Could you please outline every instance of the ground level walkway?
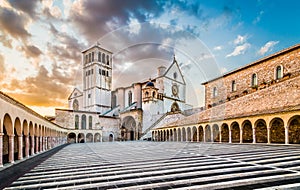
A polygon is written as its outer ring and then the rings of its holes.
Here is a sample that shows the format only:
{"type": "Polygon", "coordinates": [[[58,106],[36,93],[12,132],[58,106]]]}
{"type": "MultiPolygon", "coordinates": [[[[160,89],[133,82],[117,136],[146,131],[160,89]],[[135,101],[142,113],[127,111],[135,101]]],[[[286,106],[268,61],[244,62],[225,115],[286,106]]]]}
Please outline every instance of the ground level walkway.
{"type": "Polygon", "coordinates": [[[203,143],[163,142],[110,142],[105,143],[94,143],[72,144],[65,147],[11,184],[7,189],[130,189],[134,190],[139,189],[261,189],[288,188],[295,189],[300,188],[300,146],[294,145],[282,145],[203,143]]]}

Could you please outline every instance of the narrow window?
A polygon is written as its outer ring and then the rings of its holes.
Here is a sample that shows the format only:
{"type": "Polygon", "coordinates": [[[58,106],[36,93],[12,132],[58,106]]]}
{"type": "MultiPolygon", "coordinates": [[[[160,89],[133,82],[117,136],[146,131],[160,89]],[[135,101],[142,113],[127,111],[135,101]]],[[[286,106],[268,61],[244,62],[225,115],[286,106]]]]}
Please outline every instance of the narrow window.
{"type": "Polygon", "coordinates": [[[105,70],[102,70],[102,74],[104,77],[106,73],[105,70]]]}
{"type": "Polygon", "coordinates": [[[101,69],[99,69],[99,73],[101,76],[101,69]]]}
{"type": "Polygon", "coordinates": [[[282,78],[283,74],[281,73],[283,73],[282,69],[283,71],[282,66],[277,66],[276,71],[276,79],[278,79],[282,78]]]}
{"type": "Polygon", "coordinates": [[[92,61],[94,61],[94,52],[92,52],[92,61]]]}
{"type": "Polygon", "coordinates": [[[153,91],[152,96],[155,98],[156,93],[154,92],[153,91]]]}
{"type": "Polygon", "coordinates": [[[92,116],[89,116],[89,129],[92,129],[92,116]]]}
{"type": "Polygon", "coordinates": [[[217,95],[217,88],[215,86],[213,89],[213,97],[216,97],[217,95]]]}
{"type": "Polygon", "coordinates": [[[88,63],[88,55],[86,55],[85,58],[85,63],[88,63]]]}
{"type": "Polygon", "coordinates": [[[91,62],[91,54],[89,52],[89,62],[91,62]]]}
{"type": "Polygon", "coordinates": [[[82,120],[81,123],[81,129],[86,129],[86,116],[84,115],[82,115],[81,120],[82,120]]]}
{"type": "Polygon", "coordinates": [[[236,91],[236,81],[234,80],[233,79],[232,84],[231,91],[234,92],[236,91]]]}
{"type": "Polygon", "coordinates": [[[91,69],[91,74],[93,74],[93,69],[91,69]]]}
{"type": "Polygon", "coordinates": [[[251,79],[252,83],[251,81],[252,88],[253,87],[257,86],[257,74],[253,74],[252,77],[252,81],[251,79]]]}
{"type": "Polygon", "coordinates": [[[109,55],[107,55],[106,57],[107,61],[106,59],[107,62],[107,65],[109,65],[109,55]]]}
{"type": "Polygon", "coordinates": [[[128,106],[132,104],[132,92],[130,90],[128,93],[128,106]]]}
{"type": "Polygon", "coordinates": [[[91,98],[91,94],[88,94],[88,98],[91,98]]]}
{"type": "Polygon", "coordinates": [[[98,56],[98,61],[101,62],[101,53],[99,51],[98,56]]]}
{"type": "Polygon", "coordinates": [[[102,57],[102,63],[105,63],[105,54],[103,52],[102,57]]]}
{"type": "Polygon", "coordinates": [[[107,70],[106,74],[107,78],[109,76],[109,72],[107,70]]]}
{"type": "Polygon", "coordinates": [[[77,115],[75,115],[75,129],[79,129],[79,116],[77,115]]]}

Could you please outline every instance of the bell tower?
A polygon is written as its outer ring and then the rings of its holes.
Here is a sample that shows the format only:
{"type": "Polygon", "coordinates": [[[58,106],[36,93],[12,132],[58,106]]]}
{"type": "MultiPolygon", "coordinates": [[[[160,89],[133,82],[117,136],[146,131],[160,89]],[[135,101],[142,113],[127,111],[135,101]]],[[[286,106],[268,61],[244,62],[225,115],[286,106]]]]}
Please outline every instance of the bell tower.
{"type": "Polygon", "coordinates": [[[83,75],[83,110],[88,111],[98,112],[101,114],[111,109],[111,94],[112,72],[112,52],[109,51],[103,48],[97,42],[97,44],[87,49],[82,52],[83,56],[82,55],[83,75]]]}

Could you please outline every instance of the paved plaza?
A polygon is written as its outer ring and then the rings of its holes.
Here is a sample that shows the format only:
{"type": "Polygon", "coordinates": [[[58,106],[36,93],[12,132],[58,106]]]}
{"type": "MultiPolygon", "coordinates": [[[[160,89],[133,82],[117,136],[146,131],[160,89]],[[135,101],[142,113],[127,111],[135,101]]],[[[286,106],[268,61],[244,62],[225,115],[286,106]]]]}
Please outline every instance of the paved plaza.
{"type": "Polygon", "coordinates": [[[134,190],[139,189],[300,189],[300,146],[270,145],[236,144],[223,144],[168,142],[114,142],[112,143],[96,143],[72,144],[65,147],[11,184],[7,189],[130,189],[134,190]]]}

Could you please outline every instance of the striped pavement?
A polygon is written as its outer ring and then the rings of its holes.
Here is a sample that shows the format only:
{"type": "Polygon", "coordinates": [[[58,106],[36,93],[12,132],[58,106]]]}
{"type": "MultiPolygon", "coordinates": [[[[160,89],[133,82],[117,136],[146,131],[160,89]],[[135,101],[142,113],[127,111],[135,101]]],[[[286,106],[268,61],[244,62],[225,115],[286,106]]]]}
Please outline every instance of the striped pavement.
{"type": "Polygon", "coordinates": [[[73,144],[65,147],[51,157],[11,184],[7,189],[126,189],[229,189],[300,189],[300,146],[294,145],[232,144],[206,143],[160,142],[138,142],[131,142],[95,143],[73,144]]]}

